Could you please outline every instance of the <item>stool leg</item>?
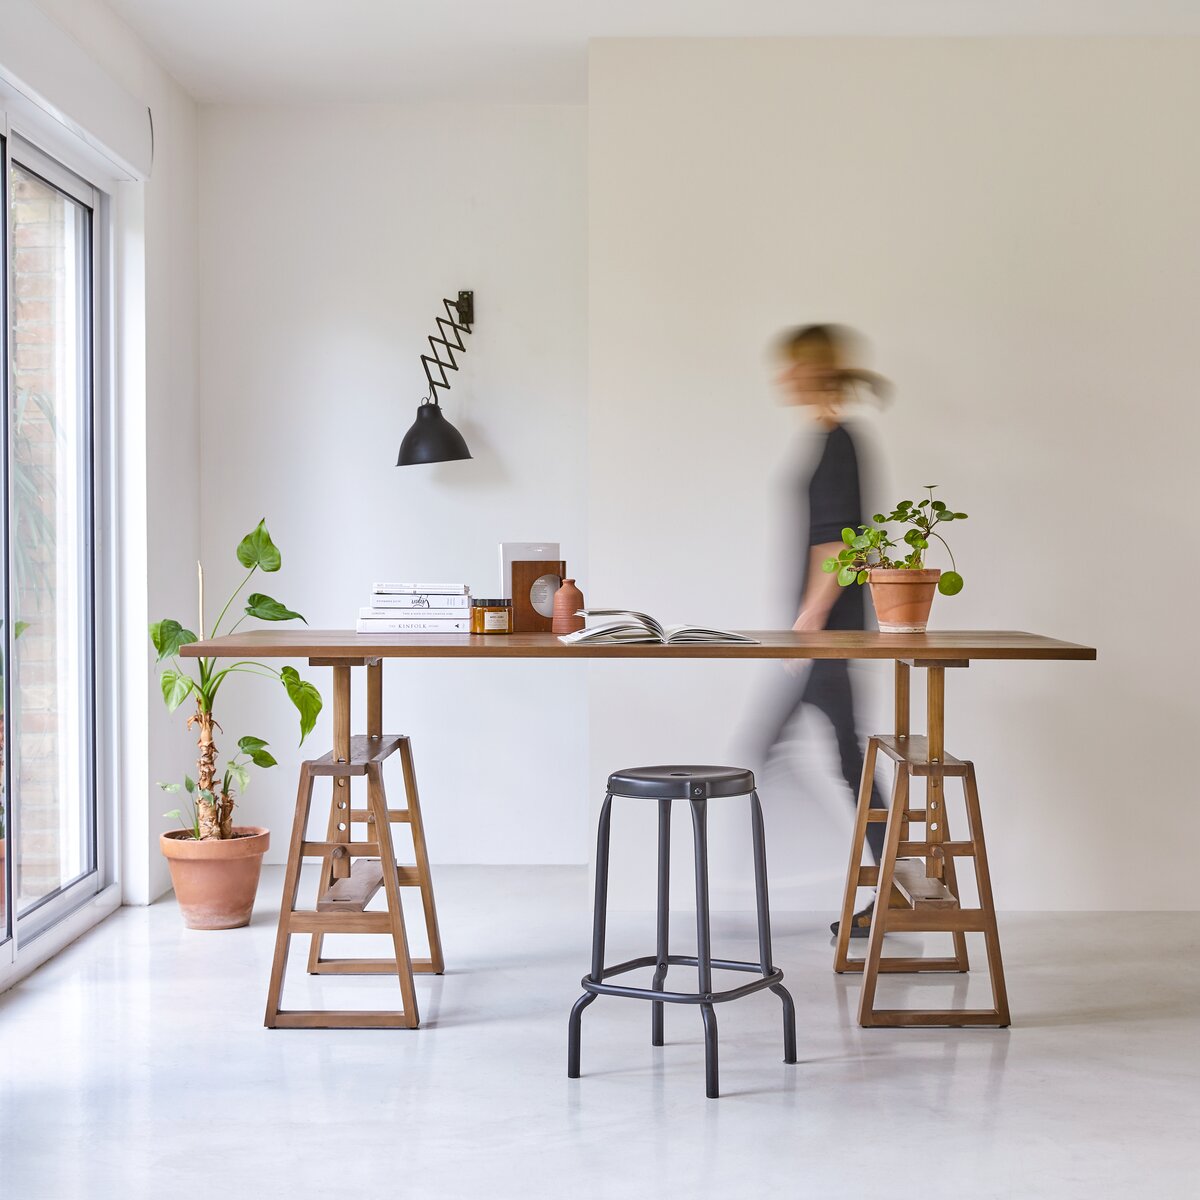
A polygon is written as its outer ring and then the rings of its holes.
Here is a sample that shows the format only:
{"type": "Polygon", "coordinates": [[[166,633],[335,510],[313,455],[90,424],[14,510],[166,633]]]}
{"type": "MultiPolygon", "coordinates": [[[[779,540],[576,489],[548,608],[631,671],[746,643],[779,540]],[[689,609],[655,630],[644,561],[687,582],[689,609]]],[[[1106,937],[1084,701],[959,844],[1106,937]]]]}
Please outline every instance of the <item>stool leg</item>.
{"type": "MultiPolygon", "coordinates": [[[[706,800],[690,800],[694,839],[696,898],[698,990],[704,997],[710,997],[712,992],[712,977],[707,842],[706,800]]],[[[708,1001],[700,1004],[704,1027],[706,1068],[706,1094],[708,1098],[718,1098],[719,1092],[717,1046],[717,1024],[712,1003],[708,1001]]]]}
{"type": "MultiPolygon", "coordinates": [[[[663,991],[668,967],[669,943],[670,828],[672,804],[671,800],[659,800],[658,850],[657,933],[657,963],[651,986],[654,991],[663,991]]],[[[652,1001],[652,1045],[661,1047],[664,1043],[664,1003],[652,1001]]]]}
{"type": "Polygon", "coordinates": [[[586,992],[577,999],[572,1008],[569,1021],[568,1070],[568,1078],[575,1079],[580,1078],[580,1061],[581,1019],[583,1010],[596,999],[595,994],[586,992]]]}
{"type": "MultiPolygon", "coordinates": [[[[612,793],[607,793],[603,803],[598,824],[593,929],[592,967],[588,979],[597,983],[603,978],[611,813],[612,793]]],[[[586,992],[574,1003],[569,1020],[568,1061],[568,1078],[578,1078],[580,1074],[581,1021],[583,1010],[596,999],[594,992],[586,992]]]]}
{"type": "MultiPolygon", "coordinates": [[[[772,955],[765,843],[765,829],[759,796],[756,789],[751,794],[752,829],[760,963],[763,976],[770,975],[774,969],[772,955]]],[[[780,998],[783,1008],[783,1020],[785,1063],[794,1064],[796,1060],[795,1006],[792,997],[782,983],[776,983],[769,989],[780,998]]]]}
{"type": "Polygon", "coordinates": [[[700,1005],[703,1020],[705,1047],[706,1098],[719,1098],[718,1048],[717,1025],[714,1006],[710,1004],[700,1005]]]}

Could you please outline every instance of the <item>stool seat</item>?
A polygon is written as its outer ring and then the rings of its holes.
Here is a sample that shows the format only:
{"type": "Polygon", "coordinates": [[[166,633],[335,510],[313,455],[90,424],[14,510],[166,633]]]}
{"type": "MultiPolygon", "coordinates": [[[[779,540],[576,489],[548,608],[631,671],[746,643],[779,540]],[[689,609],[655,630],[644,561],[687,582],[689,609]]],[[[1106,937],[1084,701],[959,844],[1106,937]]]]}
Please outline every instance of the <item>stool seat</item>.
{"type": "Polygon", "coordinates": [[[618,796],[664,800],[681,799],[698,799],[747,795],[754,791],[755,781],[753,771],[747,769],[710,765],[662,765],[624,769],[613,773],[608,778],[608,792],[618,796]]]}

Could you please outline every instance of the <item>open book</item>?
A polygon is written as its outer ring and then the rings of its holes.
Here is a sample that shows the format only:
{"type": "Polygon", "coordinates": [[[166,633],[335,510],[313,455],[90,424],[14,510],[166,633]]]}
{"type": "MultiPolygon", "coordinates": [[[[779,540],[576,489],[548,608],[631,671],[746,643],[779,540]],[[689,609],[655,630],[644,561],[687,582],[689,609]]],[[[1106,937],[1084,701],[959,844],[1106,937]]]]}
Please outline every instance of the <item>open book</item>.
{"type": "Polygon", "coordinates": [[[724,643],[746,643],[757,644],[755,639],[739,633],[681,624],[665,626],[647,614],[624,610],[583,609],[576,614],[596,622],[577,632],[561,636],[559,640],[567,644],[587,643],[614,644],[639,643],[658,643],[666,645],[724,643]]]}

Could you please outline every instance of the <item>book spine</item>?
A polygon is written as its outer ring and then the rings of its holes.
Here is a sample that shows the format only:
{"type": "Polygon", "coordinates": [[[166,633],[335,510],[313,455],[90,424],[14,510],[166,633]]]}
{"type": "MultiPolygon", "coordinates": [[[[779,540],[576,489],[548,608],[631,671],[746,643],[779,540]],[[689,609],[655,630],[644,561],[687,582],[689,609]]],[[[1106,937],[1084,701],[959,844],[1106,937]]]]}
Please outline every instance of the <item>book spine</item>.
{"type": "Polygon", "coordinates": [[[377,593],[372,596],[372,607],[380,609],[415,609],[427,611],[442,610],[464,610],[469,608],[470,598],[467,594],[412,593],[408,594],[384,593],[377,593]]]}
{"type": "Polygon", "coordinates": [[[433,584],[401,583],[378,583],[373,584],[373,592],[377,594],[442,594],[465,595],[470,591],[467,584],[453,584],[437,583],[433,584]]]}
{"type": "Polygon", "coordinates": [[[469,620],[469,614],[464,606],[450,607],[375,606],[359,608],[358,619],[411,620],[429,621],[434,620],[469,620]]]}
{"type": "Polygon", "coordinates": [[[359,618],[356,627],[356,633],[374,634],[397,633],[466,634],[470,632],[470,622],[469,618],[427,620],[418,618],[404,619],[359,618]]]}

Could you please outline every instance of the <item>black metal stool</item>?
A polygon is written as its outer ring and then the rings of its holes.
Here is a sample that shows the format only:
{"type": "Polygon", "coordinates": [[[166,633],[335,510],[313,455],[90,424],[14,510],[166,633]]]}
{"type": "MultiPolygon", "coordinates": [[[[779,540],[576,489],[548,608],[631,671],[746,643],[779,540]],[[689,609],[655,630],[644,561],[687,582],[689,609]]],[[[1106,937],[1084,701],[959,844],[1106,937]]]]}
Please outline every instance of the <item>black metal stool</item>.
{"type": "Polygon", "coordinates": [[[795,1011],[792,998],[782,983],[784,973],[772,963],[763,817],[753,775],[749,770],[717,766],[658,766],[618,771],[609,777],[598,830],[591,973],[581,980],[584,993],[574,1004],[569,1021],[568,1077],[579,1078],[582,1011],[600,995],[632,997],[652,1001],[652,1045],[663,1046],[663,1002],[700,1005],[704,1028],[707,1097],[719,1096],[716,1005],[769,987],[783,1003],[785,1063],[796,1063],[795,1011]],[[611,809],[613,796],[655,799],[659,805],[657,921],[657,955],[636,958],[611,967],[604,966],[611,809]],[[759,963],[711,958],[707,847],[707,799],[748,795],[751,805],[759,951],[759,963]],[[689,800],[693,826],[696,891],[697,956],[669,954],[669,893],[671,805],[674,800],[689,800]],[[669,965],[696,966],[699,990],[695,993],[663,990],[669,965]],[[712,968],[759,973],[762,977],[732,989],[713,992],[712,968]],[[651,988],[639,988],[604,982],[609,977],[647,966],[655,966],[651,988]]]}

